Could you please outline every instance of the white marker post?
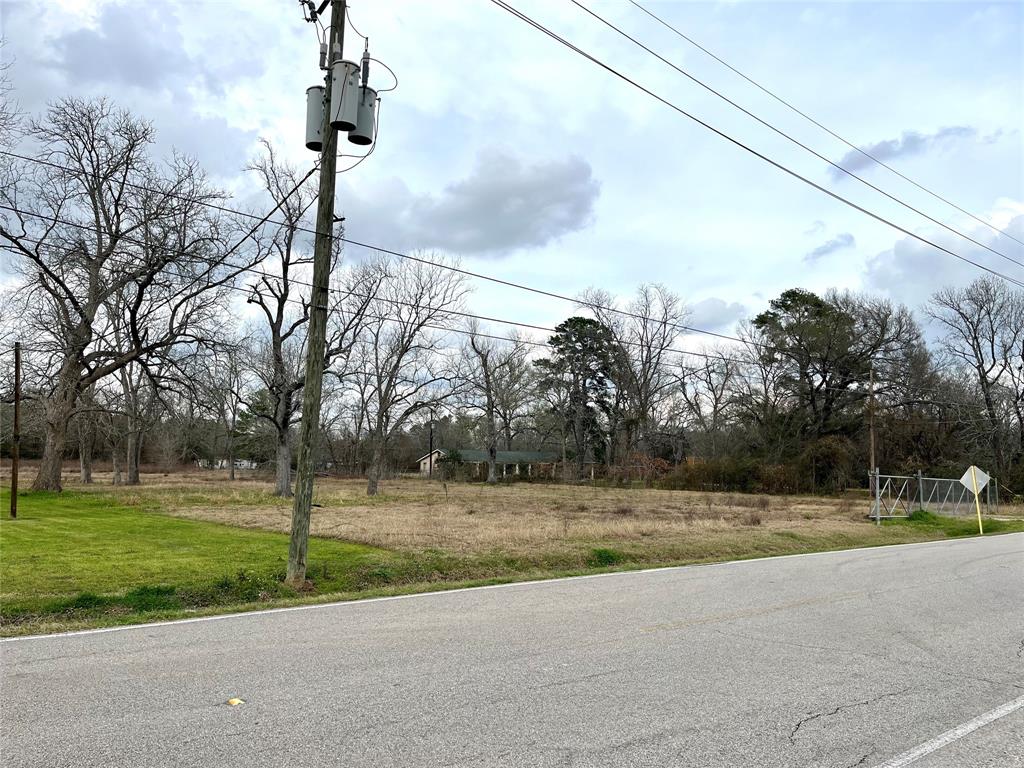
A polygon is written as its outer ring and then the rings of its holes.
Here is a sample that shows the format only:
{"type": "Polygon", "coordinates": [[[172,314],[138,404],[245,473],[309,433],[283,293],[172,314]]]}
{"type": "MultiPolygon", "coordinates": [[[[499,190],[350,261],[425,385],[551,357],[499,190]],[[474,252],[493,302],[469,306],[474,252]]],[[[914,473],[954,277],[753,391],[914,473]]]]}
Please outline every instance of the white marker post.
{"type": "Polygon", "coordinates": [[[973,492],[975,498],[975,502],[979,529],[979,534],[983,534],[982,521],[980,507],[980,492],[987,484],[990,478],[984,471],[972,465],[964,474],[960,480],[961,484],[973,492]]]}

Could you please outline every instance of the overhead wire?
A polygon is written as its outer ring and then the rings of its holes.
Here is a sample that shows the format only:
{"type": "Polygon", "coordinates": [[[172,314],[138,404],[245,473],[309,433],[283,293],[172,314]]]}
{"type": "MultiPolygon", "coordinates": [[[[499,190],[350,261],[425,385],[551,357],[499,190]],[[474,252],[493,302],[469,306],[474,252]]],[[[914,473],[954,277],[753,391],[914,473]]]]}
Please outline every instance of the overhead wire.
{"type": "Polygon", "coordinates": [[[377,106],[374,117],[374,134],[375,139],[367,152],[362,155],[352,155],[343,153],[339,153],[338,157],[358,158],[356,162],[345,168],[336,171],[337,175],[348,172],[357,167],[369,157],[373,154],[379,142],[376,138],[379,134],[382,106],[382,100],[378,98],[376,102],[377,106]]]}
{"type": "Polygon", "coordinates": [[[350,6],[346,5],[345,9],[345,13],[349,28],[354,31],[356,35],[365,41],[368,41],[368,37],[359,32],[358,28],[355,26],[351,16],[351,10],[350,6]]]}
{"type": "MultiPolygon", "coordinates": [[[[326,291],[336,294],[380,301],[390,305],[440,311],[447,315],[554,334],[558,330],[547,326],[468,312],[456,309],[423,306],[410,302],[360,293],[356,291],[327,286],[326,291]]],[[[693,357],[745,366],[753,364],[751,360],[732,357],[717,353],[668,347],[663,350],[664,355],[679,355],[681,360],[686,357],[693,357]]],[[[254,274],[262,279],[281,280],[281,276],[263,270],[251,265],[224,263],[212,258],[193,255],[194,260],[254,274]]],[[[40,217],[89,231],[90,225],[55,218],[18,210],[0,203],[0,209],[14,210],[25,215],[40,217]]],[[[974,408],[979,404],[960,401],[944,401],[929,399],[926,404],[960,406],[974,408]]],[[[815,391],[833,391],[851,394],[860,391],[851,388],[820,385],[811,388],[815,391]]],[[[290,276],[286,279],[293,284],[313,289],[313,283],[290,276]]],[[[47,247],[73,253],[77,250],[66,246],[46,244],[40,241],[32,241],[47,247]]],[[[145,247],[151,245],[128,237],[121,237],[124,242],[145,247]]],[[[641,343],[619,340],[618,344],[625,347],[643,347],[641,343]]],[[[224,285],[225,288],[242,290],[250,296],[253,289],[224,285]]],[[[447,327],[441,329],[459,333],[471,333],[463,329],[447,327]]],[[[542,347],[549,346],[546,342],[522,341],[542,347]]],[[[440,268],[444,265],[424,259],[424,262],[440,268]]],[[[939,389],[917,387],[918,392],[939,389]]],[[[514,340],[504,337],[493,337],[510,341],[514,340]]],[[[489,337],[485,334],[478,333],[481,337],[489,337]]],[[[698,369],[690,369],[691,374],[698,369]]],[[[745,377],[734,373],[739,378],[745,377]]]]}
{"type": "Polygon", "coordinates": [[[905,227],[882,216],[827,188],[726,133],[643,85],[626,74],[569,41],[502,0],[488,0],[488,1],[628,84],[678,113],[781,171],[840,202],[903,234],[1016,286],[1024,288],[1024,281],[1014,278],[949,249],[905,227]]]}
{"type": "Polygon", "coordinates": [[[854,179],[896,203],[954,234],[1020,267],[1024,267],[1024,263],[995,249],[934,217],[879,187],[863,177],[835,162],[823,154],[762,118],[655,51],[638,39],[577,0],[569,0],[572,4],[671,68],[757,122],[797,146],[803,149],[842,173],[854,179]]]}
{"type": "MultiPolygon", "coordinates": [[[[314,166],[295,186],[292,190],[291,190],[281,199],[277,203],[269,212],[259,219],[255,225],[240,239],[221,256],[217,264],[242,271],[254,272],[269,278],[275,278],[275,276],[269,273],[266,273],[261,270],[256,270],[250,266],[233,264],[224,261],[225,258],[236,251],[244,242],[254,235],[257,230],[262,226],[268,223],[282,224],[279,222],[272,222],[270,218],[287,200],[291,195],[295,193],[308,178],[317,170],[317,166],[314,166]]],[[[1018,262],[980,243],[950,227],[943,224],[912,207],[895,198],[866,181],[828,160],[811,149],[804,147],[840,170],[860,180],[869,186],[914,211],[919,213],[929,219],[951,231],[962,236],[978,245],[991,251],[1018,264],[1022,262],[1018,262]]],[[[536,346],[547,348],[547,344],[543,342],[538,342],[526,339],[512,339],[508,337],[495,336],[495,335],[483,333],[478,331],[472,332],[465,329],[458,328],[454,328],[447,326],[428,325],[423,326],[447,332],[453,332],[466,334],[471,333],[479,337],[502,340],[512,342],[516,341],[536,346]]],[[[467,317],[490,322],[496,322],[498,323],[548,332],[555,333],[554,329],[542,326],[495,318],[456,311],[445,310],[446,314],[451,314],[457,316],[467,317]]],[[[749,361],[730,359],[720,355],[711,355],[706,353],[689,351],[687,350],[669,349],[664,352],[681,355],[688,355],[701,357],[718,360],[725,362],[734,362],[740,364],[748,364],[749,361]]],[[[409,257],[408,255],[375,246],[369,244],[356,242],[342,237],[340,240],[357,246],[374,250],[404,258],[414,258],[414,260],[425,261],[436,266],[448,268],[448,265],[439,264],[421,259],[415,259],[415,257],[409,257]]],[[[540,292],[536,289],[532,289],[528,287],[519,285],[508,281],[501,281],[489,276],[473,273],[463,270],[456,270],[478,278],[497,281],[518,288],[540,292]]],[[[739,341],[743,343],[750,343],[749,341],[722,334],[716,334],[712,332],[687,326],[678,326],[687,330],[699,333],[704,333],[726,339],[739,341]]],[[[231,214],[247,216],[251,218],[255,218],[255,215],[227,208],[227,207],[211,204],[206,201],[193,200],[193,202],[198,202],[231,214]]],[[[724,99],[737,108],[766,125],[768,124],[756,116],[744,109],[716,91],[705,85],[704,86],[724,99]]],[[[398,86],[398,78],[390,68],[385,64],[376,59],[371,59],[386,68],[395,80],[395,85],[389,88],[378,92],[391,91],[398,86]]],[[[648,318],[630,313],[626,313],[613,307],[596,307],[623,314],[627,314],[645,320],[649,321],[653,320],[657,323],[657,320],[652,318],[648,318]]],[[[640,46],[674,68],[680,69],[649,49],[645,46],[634,39],[627,34],[626,36],[640,46]]],[[[587,302],[555,294],[547,294],[559,299],[570,301],[582,306],[588,306],[587,302]]],[[[350,170],[358,165],[366,159],[373,152],[373,148],[365,156],[359,156],[359,161],[345,170],[350,170]]],[[[238,290],[247,293],[251,290],[240,286],[236,286],[225,284],[223,287],[234,290],[238,290]]],[[[43,162],[36,158],[30,158],[16,155],[15,153],[5,152],[3,154],[19,157],[26,160],[31,160],[37,162],[43,162]]],[[[927,241],[923,241],[933,246],[950,253],[958,258],[963,258],[954,253],[950,252],[943,248],[927,241]]],[[[606,23],[609,23],[602,19],[584,6],[583,6],[578,3],[575,3],[592,15],[593,15],[606,23]]],[[[349,22],[356,34],[365,39],[365,36],[361,35],[351,22],[351,18],[349,13],[349,22]]],[[[381,316],[373,319],[385,321],[394,321],[394,318],[390,318],[381,316]]],[[[885,223],[888,223],[913,237],[913,233],[908,232],[891,223],[886,221],[885,223]]],[[[345,292],[340,291],[337,289],[329,289],[338,292],[346,293],[350,295],[361,295],[351,291],[345,292]]],[[[300,300],[285,298],[286,301],[297,303],[301,304],[300,300]]],[[[315,233],[315,230],[310,230],[306,228],[298,227],[295,229],[303,230],[309,232],[315,233]]],[[[307,205],[305,211],[309,207],[316,198],[314,195],[312,199],[307,205]]],[[[75,226],[76,223],[68,221],[64,221],[63,223],[75,226]]],[[[678,71],[693,79],[689,74],[681,70],[678,71]]],[[[961,405],[969,405],[965,403],[950,403],[948,404],[961,405]]],[[[846,392],[850,392],[851,390],[842,387],[842,391],[846,392]]],[[[879,218],[870,212],[864,211],[875,218],[879,218]]],[[[502,7],[511,8],[503,3],[495,3],[504,6],[502,7]]],[[[792,138],[787,136],[790,140],[794,141],[802,146],[804,146],[792,138]]],[[[21,212],[24,213],[28,213],[28,215],[39,215],[28,212],[21,212]]],[[[834,389],[829,387],[821,387],[820,389],[834,389]]],[[[43,244],[47,247],[54,247],[54,246],[47,244],[43,244]]],[[[740,378],[745,378],[738,374],[733,374],[740,378]]],[[[579,52],[586,56],[585,52],[579,51],[579,52]]],[[[950,422],[953,423],[964,423],[961,421],[956,422],[950,422]]],[[[622,30],[616,30],[622,34],[626,34],[620,31],[622,30]]],[[[343,156],[356,157],[356,156],[343,155],[343,156]]],[[[312,284],[306,283],[305,285],[311,286],[312,284]]],[[[379,126],[379,114],[377,118],[379,126]]],[[[778,132],[777,129],[769,125],[771,127],[778,132]]],[[[301,281],[295,281],[302,285],[301,281]]],[[[935,404],[939,404],[936,400],[935,404]]],[[[614,28],[614,25],[609,25],[614,28]]],[[[203,259],[199,259],[198,260],[203,261],[203,259]]],[[[988,222],[981,222],[987,224],[987,223],[988,222]]],[[[695,81],[699,83],[701,81],[695,81]]],[[[128,186],[132,186],[130,183],[128,186]]]]}
{"type": "MultiPolygon", "coordinates": [[[[550,349],[549,343],[520,337],[516,338],[492,333],[473,331],[463,327],[444,325],[432,322],[421,323],[420,327],[437,331],[512,343],[518,343],[537,348],[550,349]]],[[[990,426],[990,422],[985,418],[979,417],[939,420],[914,414],[912,418],[916,422],[922,422],[940,424],[971,424],[976,423],[990,426]]],[[[391,316],[366,313],[364,317],[381,322],[400,323],[399,319],[391,316]]],[[[971,404],[955,402],[928,401],[921,404],[930,406],[943,405],[978,407],[978,404],[971,404]]],[[[729,378],[757,384],[761,384],[750,376],[733,372],[729,378]]],[[[284,303],[305,307],[303,301],[297,298],[284,297],[284,303]]],[[[905,403],[883,403],[878,405],[889,410],[905,407],[905,403]]],[[[242,286],[225,285],[224,288],[248,294],[250,290],[242,286]]],[[[674,353],[709,357],[702,353],[679,350],[670,350],[674,353]]],[[[842,389],[844,393],[855,394],[854,390],[842,389]]],[[[446,314],[462,314],[445,310],[446,314]]],[[[500,321],[513,325],[517,325],[512,321],[500,321]]],[[[49,351],[38,347],[36,351],[49,351]]],[[[824,389],[835,389],[826,386],[824,389]]]]}
{"type": "Polygon", "coordinates": [[[684,40],[697,48],[761,91],[841,142],[857,153],[889,171],[936,199],[946,204],[999,234],[1024,246],[1024,241],[974,214],[947,198],[919,183],[865,149],[855,144],[759,82],[746,74],[712,51],[635,0],[627,0],[630,4],[684,40]]]}
{"type": "MultiPolygon", "coordinates": [[[[469,277],[567,302],[574,305],[606,310],[614,314],[635,319],[645,319],[642,315],[618,308],[585,301],[558,293],[456,266],[444,264],[441,268],[469,277]]],[[[427,259],[374,244],[343,236],[335,236],[339,241],[364,249],[393,256],[405,260],[427,264],[436,263],[427,259]]],[[[260,218],[256,214],[168,192],[169,197],[199,204],[220,212],[256,220],[260,218]]],[[[730,341],[759,344],[758,342],[749,342],[740,338],[681,323],[671,323],[676,329],[730,341]]],[[[51,161],[24,155],[0,149],[0,155],[5,155],[82,176],[83,172],[67,168],[51,161]]],[[[150,192],[160,192],[153,187],[126,181],[124,186],[150,192]]],[[[314,235],[320,234],[316,229],[304,226],[295,226],[295,230],[314,235]]],[[[270,219],[264,223],[281,226],[291,226],[286,222],[270,219]]],[[[769,345],[759,345],[766,349],[774,349],[769,345]]]]}
{"type": "MultiPolygon", "coordinates": [[[[534,324],[456,311],[455,314],[470,318],[552,333],[555,329],[534,324]]],[[[93,227],[90,225],[19,209],[8,205],[0,204],[0,209],[13,211],[17,213],[58,223],[91,232],[93,227]]],[[[218,263],[230,269],[236,269],[241,272],[251,272],[263,278],[279,279],[279,277],[249,265],[243,265],[220,261],[218,256],[218,263]]],[[[726,362],[743,363],[744,361],[719,354],[714,355],[683,350],[675,350],[680,353],[693,354],[726,362]]],[[[152,247],[149,243],[126,236],[120,236],[123,242],[143,247],[152,247]]],[[[20,238],[30,240],[46,247],[62,249],[70,253],[76,250],[65,246],[55,246],[27,237],[20,238]]],[[[297,285],[310,288],[315,287],[313,283],[289,276],[288,280],[297,285]]],[[[443,268],[449,266],[442,263],[416,257],[415,261],[428,265],[443,268]]],[[[326,290],[347,295],[360,295],[353,292],[327,286],[326,290]]],[[[193,254],[192,259],[206,263],[214,260],[193,254]]],[[[646,318],[637,314],[633,316],[650,321],[655,318],[646,318]]],[[[735,338],[742,343],[750,343],[745,340],[735,338]]],[[[401,304],[412,305],[407,302],[397,302],[401,304]]],[[[568,301],[575,300],[559,296],[568,301]]],[[[671,327],[675,323],[665,323],[671,327]]],[[[281,224],[297,229],[292,225],[281,224]]]]}
{"type": "MultiPolygon", "coordinates": [[[[439,267],[468,277],[566,302],[574,306],[604,311],[623,317],[649,322],[651,318],[619,307],[604,305],[578,297],[573,297],[449,264],[438,263],[432,260],[341,235],[335,237],[339,241],[374,252],[393,256],[405,260],[439,267]]],[[[747,339],[706,329],[680,322],[670,322],[668,326],[678,330],[750,346],[760,350],[784,352],[780,347],[754,339],[747,339]]],[[[252,219],[260,219],[257,215],[205,201],[199,201],[170,193],[169,196],[204,204],[215,210],[252,219]]],[[[53,162],[0,150],[0,155],[6,155],[65,171],[69,170],[53,162]]],[[[270,219],[265,223],[280,226],[293,226],[294,230],[316,235],[317,229],[270,219]]],[[[126,186],[147,191],[158,191],[153,188],[126,181],[126,186]]],[[[70,170],[74,174],[83,175],[80,171],[70,170]]],[[[877,358],[881,363],[885,358],[877,358]]]]}
{"type": "MultiPolygon", "coordinates": [[[[614,307],[607,307],[576,298],[558,294],[551,291],[544,290],[477,272],[456,267],[452,265],[441,265],[446,269],[452,270],[473,278],[487,281],[572,303],[577,306],[589,307],[595,309],[602,309],[618,315],[632,317],[636,319],[649,320],[641,315],[614,307]]],[[[777,349],[756,340],[745,339],[700,328],[682,323],[672,323],[672,327],[691,333],[695,333],[730,341],[753,345],[758,348],[770,350],[777,349]]],[[[421,259],[415,256],[372,244],[341,236],[337,239],[352,245],[370,250],[395,256],[399,258],[430,263],[429,260],[421,259]]],[[[39,163],[63,170],[68,170],[57,164],[40,159],[26,156],[11,152],[0,150],[0,154],[6,155],[28,161],[39,163]]],[[[255,215],[242,211],[210,203],[206,201],[199,201],[212,208],[230,214],[243,216],[256,219],[255,215]]],[[[316,230],[299,226],[296,230],[316,234],[316,230]]],[[[126,186],[152,190],[151,188],[129,182],[126,186]]],[[[282,222],[267,219],[266,223],[282,225],[282,222]]],[[[945,249],[924,240],[923,241],[946,252],[952,253],[945,249]]],[[[892,224],[901,231],[913,237],[917,236],[892,224]]],[[[1003,275],[992,272],[1004,279],[1009,279],[1003,275]]],[[[959,258],[963,258],[956,254],[951,254],[959,258]]],[[[829,190],[822,190],[831,195],[829,190]]],[[[509,12],[519,13],[513,9],[509,12]]],[[[866,212],[876,218],[874,214],[866,212]]],[[[984,267],[980,268],[991,271],[984,267]]],[[[584,52],[580,52],[590,57],[584,52]]]]}

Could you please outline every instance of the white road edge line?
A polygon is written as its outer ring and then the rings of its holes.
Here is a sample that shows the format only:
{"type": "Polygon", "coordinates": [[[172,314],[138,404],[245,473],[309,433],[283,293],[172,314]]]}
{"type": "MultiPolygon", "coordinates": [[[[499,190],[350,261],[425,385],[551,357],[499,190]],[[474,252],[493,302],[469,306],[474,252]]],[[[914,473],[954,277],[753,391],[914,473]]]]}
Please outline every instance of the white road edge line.
{"type": "MultiPolygon", "coordinates": [[[[213,621],[299,611],[361,605],[389,601],[431,597],[485,590],[555,584],[562,582],[613,577],[626,577],[634,575],[692,569],[702,569],[805,557],[825,556],[932,545],[955,545],[983,539],[977,536],[963,538],[860,547],[847,549],[769,556],[728,561],[659,567],[525,581],[515,581],[497,584],[451,589],[445,589],[398,595],[309,604],[162,621],[47,634],[29,635],[0,638],[0,644],[33,640],[49,640],[70,637],[213,621]]],[[[1024,537],[1024,533],[1012,532],[986,536],[985,540],[1000,537],[1024,537]]]]}
{"type": "Polygon", "coordinates": [[[902,768],[935,751],[942,748],[982,727],[1010,714],[1024,706],[1024,696],[1021,696],[940,735],[875,767],[878,768],[902,768]]]}

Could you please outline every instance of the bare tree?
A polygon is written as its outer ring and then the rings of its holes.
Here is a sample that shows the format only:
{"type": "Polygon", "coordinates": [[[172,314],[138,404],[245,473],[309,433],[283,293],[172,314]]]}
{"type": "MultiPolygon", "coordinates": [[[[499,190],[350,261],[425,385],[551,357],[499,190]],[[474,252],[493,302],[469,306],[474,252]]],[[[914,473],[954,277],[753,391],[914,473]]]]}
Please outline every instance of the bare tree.
{"type": "Polygon", "coordinates": [[[13,138],[17,133],[22,116],[17,103],[13,97],[13,87],[10,81],[9,72],[13,64],[11,60],[7,59],[5,51],[8,43],[5,39],[0,38],[0,146],[11,144],[13,138]]]}
{"type": "Polygon", "coordinates": [[[482,411],[488,467],[487,482],[494,485],[497,481],[496,464],[497,442],[497,431],[495,397],[495,379],[497,365],[497,352],[494,341],[480,335],[479,322],[472,318],[469,324],[469,335],[463,351],[466,364],[465,377],[474,396],[470,402],[479,399],[482,411]]]}
{"type": "Polygon", "coordinates": [[[140,359],[168,353],[177,345],[211,334],[224,303],[219,295],[240,271],[224,264],[226,228],[206,204],[221,200],[193,162],[179,157],[160,167],[147,156],[153,137],[153,127],[102,100],[63,99],[50,107],[44,119],[31,123],[31,134],[39,145],[38,161],[20,166],[14,183],[0,188],[0,199],[7,208],[0,222],[0,243],[20,258],[20,272],[26,280],[22,308],[40,334],[35,343],[49,352],[48,383],[42,395],[46,426],[45,450],[33,489],[59,490],[69,420],[82,390],[140,359]],[[107,309],[115,295],[124,314],[112,317],[107,309]],[[119,341],[112,331],[120,328],[119,341]]]}
{"type": "MultiPolygon", "coordinates": [[[[1005,353],[1008,362],[1006,384],[1010,406],[1017,420],[1016,446],[1012,460],[1018,463],[1024,460],[1024,334],[1021,334],[1016,343],[1007,345],[1005,353]]],[[[1014,311],[1015,315],[1013,322],[1019,325],[1024,325],[1024,298],[1019,295],[1014,311]]]]}
{"type": "Polygon", "coordinates": [[[387,448],[392,438],[418,413],[442,402],[458,392],[457,353],[448,347],[445,329],[453,320],[453,312],[459,309],[468,290],[462,275],[447,269],[441,258],[427,254],[419,256],[426,261],[383,262],[388,274],[366,314],[366,327],[359,344],[359,369],[366,383],[364,406],[372,455],[368,472],[367,495],[376,495],[385,469],[387,448]]]}
{"type": "Polygon", "coordinates": [[[934,293],[925,310],[944,333],[941,342],[942,348],[951,359],[971,372],[983,399],[985,416],[991,431],[990,444],[997,473],[1004,473],[1009,464],[1004,443],[1008,426],[1007,411],[1015,408],[1019,418],[1022,356],[1024,352],[1024,293],[1013,290],[1004,282],[988,276],[979,278],[965,288],[948,287],[934,293]]]}
{"type": "Polygon", "coordinates": [[[495,408],[504,440],[505,450],[512,450],[514,441],[523,429],[536,396],[536,377],[534,368],[529,359],[530,340],[524,337],[518,331],[514,330],[508,334],[508,346],[502,350],[502,362],[495,381],[495,408]]]}
{"type": "Polygon", "coordinates": [[[468,338],[463,349],[465,371],[463,375],[468,385],[468,402],[481,410],[488,461],[487,483],[497,483],[496,462],[500,420],[507,450],[511,449],[513,424],[525,400],[530,380],[526,355],[526,345],[518,336],[511,334],[508,341],[492,338],[482,332],[478,320],[472,319],[468,325],[468,338]]]}
{"type": "Polygon", "coordinates": [[[206,411],[213,415],[223,436],[223,454],[227,462],[229,479],[236,480],[235,465],[236,443],[239,419],[243,410],[250,377],[247,352],[250,347],[246,338],[228,339],[213,349],[204,363],[196,366],[197,391],[203,394],[201,398],[206,411]]]}
{"type": "Polygon", "coordinates": [[[734,403],[733,392],[738,373],[738,366],[721,349],[705,349],[703,355],[689,364],[681,362],[677,373],[681,398],[693,430],[700,435],[701,456],[712,459],[719,459],[724,433],[731,417],[730,411],[734,403]]]}
{"type": "Polygon", "coordinates": [[[638,286],[635,296],[625,305],[624,312],[618,312],[615,299],[606,291],[590,289],[579,298],[580,305],[589,308],[599,322],[611,329],[618,351],[613,372],[617,400],[611,410],[611,439],[608,463],[614,463],[615,435],[620,427],[625,430],[624,441],[627,453],[643,447],[649,450],[658,409],[669,397],[674,384],[670,363],[673,345],[680,334],[680,326],[687,318],[687,311],[681,299],[661,284],[645,284],[638,286]]]}
{"type": "Polygon", "coordinates": [[[83,391],[73,420],[78,442],[79,464],[79,479],[82,484],[92,484],[93,460],[97,434],[97,409],[98,405],[94,396],[95,384],[83,391]]]}
{"type": "Polygon", "coordinates": [[[786,360],[772,349],[770,339],[766,332],[747,321],[740,323],[739,336],[745,344],[735,356],[742,362],[733,383],[733,396],[738,420],[749,429],[748,441],[757,453],[776,462],[795,450],[798,443],[797,434],[799,415],[795,400],[788,387],[786,360]]]}
{"type": "MultiPolygon", "coordinates": [[[[277,158],[271,145],[264,140],[264,154],[249,166],[259,177],[267,193],[279,206],[281,223],[269,226],[265,235],[269,241],[270,265],[263,276],[252,284],[249,303],[258,306],[264,320],[263,328],[253,333],[256,347],[257,374],[263,385],[263,389],[247,401],[248,409],[272,426],[276,437],[276,472],[275,495],[292,496],[291,477],[292,449],[290,438],[291,428],[299,417],[302,390],[305,382],[305,348],[309,317],[309,305],[311,252],[302,232],[308,225],[305,216],[317,193],[312,181],[302,182],[294,168],[277,158]]],[[[381,277],[374,265],[357,266],[342,275],[340,269],[340,252],[336,247],[333,257],[332,272],[335,289],[330,293],[325,368],[337,376],[356,340],[366,307],[372,299],[381,277]]]]}

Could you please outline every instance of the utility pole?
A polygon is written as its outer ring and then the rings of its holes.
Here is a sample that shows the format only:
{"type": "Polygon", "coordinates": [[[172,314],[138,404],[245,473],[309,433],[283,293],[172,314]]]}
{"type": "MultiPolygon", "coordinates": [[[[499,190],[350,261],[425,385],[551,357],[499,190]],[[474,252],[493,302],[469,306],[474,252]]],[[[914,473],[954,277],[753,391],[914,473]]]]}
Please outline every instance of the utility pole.
{"type": "Polygon", "coordinates": [[[314,475],[314,443],[320,415],[324,366],[325,344],[333,232],[338,132],[330,125],[333,64],[336,58],[341,58],[346,10],[346,0],[331,0],[331,22],[328,48],[324,118],[322,124],[322,144],[312,286],[311,291],[302,413],[299,435],[296,480],[286,581],[292,588],[301,588],[305,582],[314,475]]]}
{"type": "Polygon", "coordinates": [[[428,478],[432,480],[433,470],[434,435],[434,413],[432,409],[430,411],[429,432],[428,468],[428,478]]]}
{"type": "Polygon", "coordinates": [[[21,389],[21,347],[20,342],[15,342],[14,347],[15,366],[14,377],[14,407],[11,456],[12,460],[12,469],[10,503],[10,517],[13,519],[17,517],[17,505],[18,479],[20,464],[20,411],[21,389]]]}
{"type": "Polygon", "coordinates": [[[874,390],[874,364],[872,360],[870,369],[868,411],[869,421],[869,482],[872,505],[872,512],[875,513],[876,521],[881,522],[877,513],[877,506],[878,502],[877,495],[878,490],[877,486],[878,480],[876,465],[875,438],[875,422],[874,417],[875,413],[874,390]]]}

